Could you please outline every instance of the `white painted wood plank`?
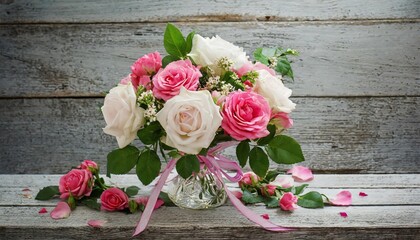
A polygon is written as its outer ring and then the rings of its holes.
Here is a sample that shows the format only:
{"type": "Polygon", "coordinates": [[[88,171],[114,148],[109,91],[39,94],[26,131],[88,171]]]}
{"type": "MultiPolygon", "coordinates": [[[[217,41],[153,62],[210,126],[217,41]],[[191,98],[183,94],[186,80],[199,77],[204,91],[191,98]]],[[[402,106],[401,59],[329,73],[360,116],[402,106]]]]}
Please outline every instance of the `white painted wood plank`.
{"type": "MultiPolygon", "coordinates": [[[[204,36],[218,35],[241,46],[251,55],[257,47],[266,46],[295,48],[301,52],[294,65],[296,80],[293,84],[286,84],[294,91],[292,96],[418,96],[420,92],[419,70],[420,62],[418,37],[420,33],[420,23],[350,23],[339,24],[333,23],[246,23],[178,23],[184,33],[194,30],[204,36]]],[[[159,24],[138,24],[28,25],[0,25],[0,74],[0,97],[9,97],[98,96],[108,90],[129,73],[131,64],[138,58],[147,53],[158,50],[163,54],[163,34],[165,23],[159,24]]]]}
{"type": "Polygon", "coordinates": [[[7,23],[17,23],[70,22],[74,23],[97,22],[144,22],[157,21],[162,22],[173,21],[275,21],[318,20],[375,19],[419,18],[420,6],[416,0],[391,1],[375,0],[366,1],[360,0],[347,1],[343,0],[330,0],[326,1],[318,0],[308,0],[293,2],[285,0],[272,1],[268,0],[255,2],[250,0],[234,1],[200,1],[200,3],[191,0],[177,1],[141,1],[127,0],[115,2],[111,0],[99,1],[68,1],[62,0],[54,1],[5,0],[0,3],[0,22],[7,23]]]}

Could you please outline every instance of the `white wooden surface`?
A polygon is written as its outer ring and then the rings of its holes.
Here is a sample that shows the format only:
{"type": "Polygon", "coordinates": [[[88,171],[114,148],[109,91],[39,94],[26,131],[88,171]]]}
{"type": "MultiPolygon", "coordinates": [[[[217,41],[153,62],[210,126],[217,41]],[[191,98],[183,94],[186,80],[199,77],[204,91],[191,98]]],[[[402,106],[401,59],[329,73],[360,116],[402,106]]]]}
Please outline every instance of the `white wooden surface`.
{"type": "MultiPolygon", "coordinates": [[[[253,210],[260,214],[268,213],[272,221],[281,225],[291,227],[299,227],[295,231],[284,233],[272,233],[262,230],[239,214],[230,203],[216,209],[199,211],[180,209],[176,207],[163,207],[155,211],[148,229],[138,238],[145,239],[201,238],[203,239],[230,239],[234,237],[240,239],[247,239],[250,235],[268,239],[291,239],[295,238],[322,239],[347,239],[354,238],[365,239],[369,238],[388,239],[415,239],[420,232],[420,174],[403,174],[371,175],[360,174],[356,175],[315,175],[315,179],[310,184],[310,190],[316,190],[329,196],[333,196],[341,190],[348,190],[352,192],[353,198],[353,205],[346,207],[337,207],[327,206],[323,209],[306,209],[300,208],[291,214],[275,209],[268,209],[260,205],[248,206],[253,210]],[[345,218],[340,217],[339,212],[346,212],[349,216],[345,218]],[[368,197],[359,197],[358,192],[366,192],[368,197]]],[[[92,234],[95,238],[118,239],[129,238],[141,214],[108,213],[95,211],[84,207],[78,207],[68,219],[58,220],[51,219],[48,214],[38,214],[39,210],[44,207],[50,212],[58,200],[44,201],[38,201],[33,199],[39,189],[48,185],[57,185],[60,175],[0,175],[0,239],[19,239],[23,238],[40,239],[88,239],[92,234]],[[107,221],[101,229],[93,229],[87,225],[87,220],[97,219],[107,221]]],[[[108,181],[121,187],[132,185],[137,185],[141,187],[140,195],[149,194],[150,188],[141,185],[134,174],[124,176],[114,176],[108,181]]],[[[233,189],[237,188],[235,184],[228,184],[233,189]]]]}

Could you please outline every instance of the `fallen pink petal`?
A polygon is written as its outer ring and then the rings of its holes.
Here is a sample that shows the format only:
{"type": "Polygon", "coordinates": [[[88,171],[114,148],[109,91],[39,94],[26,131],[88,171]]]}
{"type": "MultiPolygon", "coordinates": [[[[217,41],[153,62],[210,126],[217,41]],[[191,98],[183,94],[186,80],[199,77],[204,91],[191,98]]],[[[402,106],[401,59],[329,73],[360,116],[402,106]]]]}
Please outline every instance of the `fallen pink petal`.
{"type": "Polygon", "coordinates": [[[359,192],[359,196],[364,197],[368,196],[369,195],[364,192],[359,192]]]}
{"type": "Polygon", "coordinates": [[[87,223],[88,225],[92,227],[97,228],[103,227],[103,226],[105,223],[105,221],[101,220],[89,220],[87,223]]]}
{"type": "Polygon", "coordinates": [[[341,217],[347,218],[348,216],[349,215],[345,212],[341,212],[339,213],[341,217]]]}
{"type": "Polygon", "coordinates": [[[46,208],[42,208],[39,210],[39,214],[41,214],[48,213],[48,212],[46,208]]]}
{"type": "Polygon", "coordinates": [[[24,189],[21,190],[23,191],[30,191],[32,190],[28,188],[24,188],[24,189]]]}
{"type": "Polygon", "coordinates": [[[352,194],[348,191],[342,191],[338,193],[335,198],[331,198],[330,201],[331,204],[338,206],[347,206],[351,205],[352,201],[352,194]]]}
{"type": "Polygon", "coordinates": [[[267,214],[262,214],[261,217],[263,217],[263,218],[268,220],[269,219],[269,215],[267,214]]]}
{"type": "Polygon", "coordinates": [[[286,172],[289,174],[291,174],[295,181],[301,182],[305,182],[313,180],[314,177],[313,176],[312,172],[309,168],[301,166],[294,166],[294,167],[286,172]]]}
{"type": "Polygon", "coordinates": [[[52,212],[50,214],[51,218],[56,219],[61,219],[69,217],[71,210],[69,206],[66,202],[59,202],[52,212]]]}
{"type": "Polygon", "coordinates": [[[239,199],[243,199],[242,198],[243,193],[240,191],[231,191],[234,196],[239,199]]]}
{"type": "MultiPolygon", "coordinates": [[[[142,196],[144,197],[139,197],[134,200],[140,205],[146,206],[147,203],[149,198],[148,196],[142,196]]],[[[159,208],[163,205],[164,205],[164,201],[162,199],[158,198],[154,207],[154,209],[158,209],[159,208]]]]}

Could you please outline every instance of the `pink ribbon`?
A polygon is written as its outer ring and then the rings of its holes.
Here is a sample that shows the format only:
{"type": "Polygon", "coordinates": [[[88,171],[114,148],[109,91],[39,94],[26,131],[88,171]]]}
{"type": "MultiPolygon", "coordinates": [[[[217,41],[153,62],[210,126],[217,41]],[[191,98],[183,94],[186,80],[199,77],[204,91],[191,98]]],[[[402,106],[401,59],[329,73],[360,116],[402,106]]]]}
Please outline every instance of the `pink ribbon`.
{"type": "MultiPolygon", "coordinates": [[[[214,174],[218,179],[219,181],[223,182],[222,174],[229,180],[233,182],[237,182],[241,180],[243,174],[239,165],[235,162],[217,153],[228,147],[235,145],[237,142],[224,142],[209,150],[207,156],[198,155],[199,160],[205,164],[210,172],[214,174]],[[236,175],[233,177],[223,170],[232,170],[236,171],[236,175]]],[[[171,159],[159,179],[152,191],[140,220],[133,235],[134,237],[144,231],[148,224],[156,202],[166,180],[175,166],[177,159],[171,159]]],[[[279,226],[265,219],[248,208],[232,193],[230,191],[224,183],[224,188],[231,202],[237,210],[251,221],[270,231],[287,231],[292,229],[279,226]]]]}

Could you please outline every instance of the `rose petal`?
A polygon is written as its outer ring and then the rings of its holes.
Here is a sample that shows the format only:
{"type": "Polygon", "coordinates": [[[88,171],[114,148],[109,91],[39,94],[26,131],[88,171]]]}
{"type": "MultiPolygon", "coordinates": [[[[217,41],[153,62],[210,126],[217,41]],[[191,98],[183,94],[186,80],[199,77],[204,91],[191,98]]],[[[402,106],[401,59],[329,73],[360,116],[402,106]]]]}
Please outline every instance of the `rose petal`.
{"type": "Polygon", "coordinates": [[[263,217],[263,218],[268,220],[269,219],[269,215],[267,214],[262,214],[261,217],[263,217]]]}
{"type": "Polygon", "coordinates": [[[278,176],[272,183],[272,184],[277,185],[283,188],[289,188],[293,186],[294,185],[294,181],[292,177],[288,176],[278,176]]]}
{"type": "Polygon", "coordinates": [[[242,198],[243,193],[240,191],[231,191],[234,196],[239,199],[243,199],[242,198]]]}
{"type": "Polygon", "coordinates": [[[311,170],[309,168],[301,166],[294,166],[293,168],[287,171],[288,174],[292,174],[292,176],[296,181],[301,182],[311,181],[313,179],[313,175],[311,170]]]}
{"type": "MultiPolygon", "coordinates": [[[[147,203],[149,198],[148,196],[142,196],[144,197],[139,197],[134,200],[140,205],[146,206],[147,203]]],[[[158,198],[154,207],[154,210],[160,208],[163,204],[164,206],[164,201],[162,199],[158,198]]]]}
{"type": "Polygon", "coordinates": [[[66,202],[59,202],[52,212],[50,214],[51,218],[56,219],[60,219],[69,217],[71,210],[69,206],[66,202]]]}
{"type": "Polygon", "coordinates": [[[24,188],[24,189],[21,190],[23,191],[30,191],[32,190],[28,188],[24,188]]]}
{"type": "Polygon", "coordinates": [[[364,197],[368,196],[369,195],[364,192],[359,192],[359,196],[364,197]]]}
{"type": "Polygon", "coordinates": [[[97,228],[103,227],[103,226],[106,222],[107,221],[99,220],[89,220],[87,223],[88,225],[92,227],[97,228]]]}
{"type": "Polygon", "coordinates": [[[340,216],[346,218],[348,217],[348,214],[345,212],[339,212],[340,216]]]}
{"type": "Polygon", "coordinates": [[[347,206],[351,204],[352,200],[352,194],[348,191],[342,191],[338,193],[335,198],[330,199],[330,203],[334,205],[343,206],[347,206]]]}
{"type": "Polygon", "coordinates": [[[47,208],[42,208],[39,210],[39,214],[43,214],[49,212],[45,209],[47,208]]]}

